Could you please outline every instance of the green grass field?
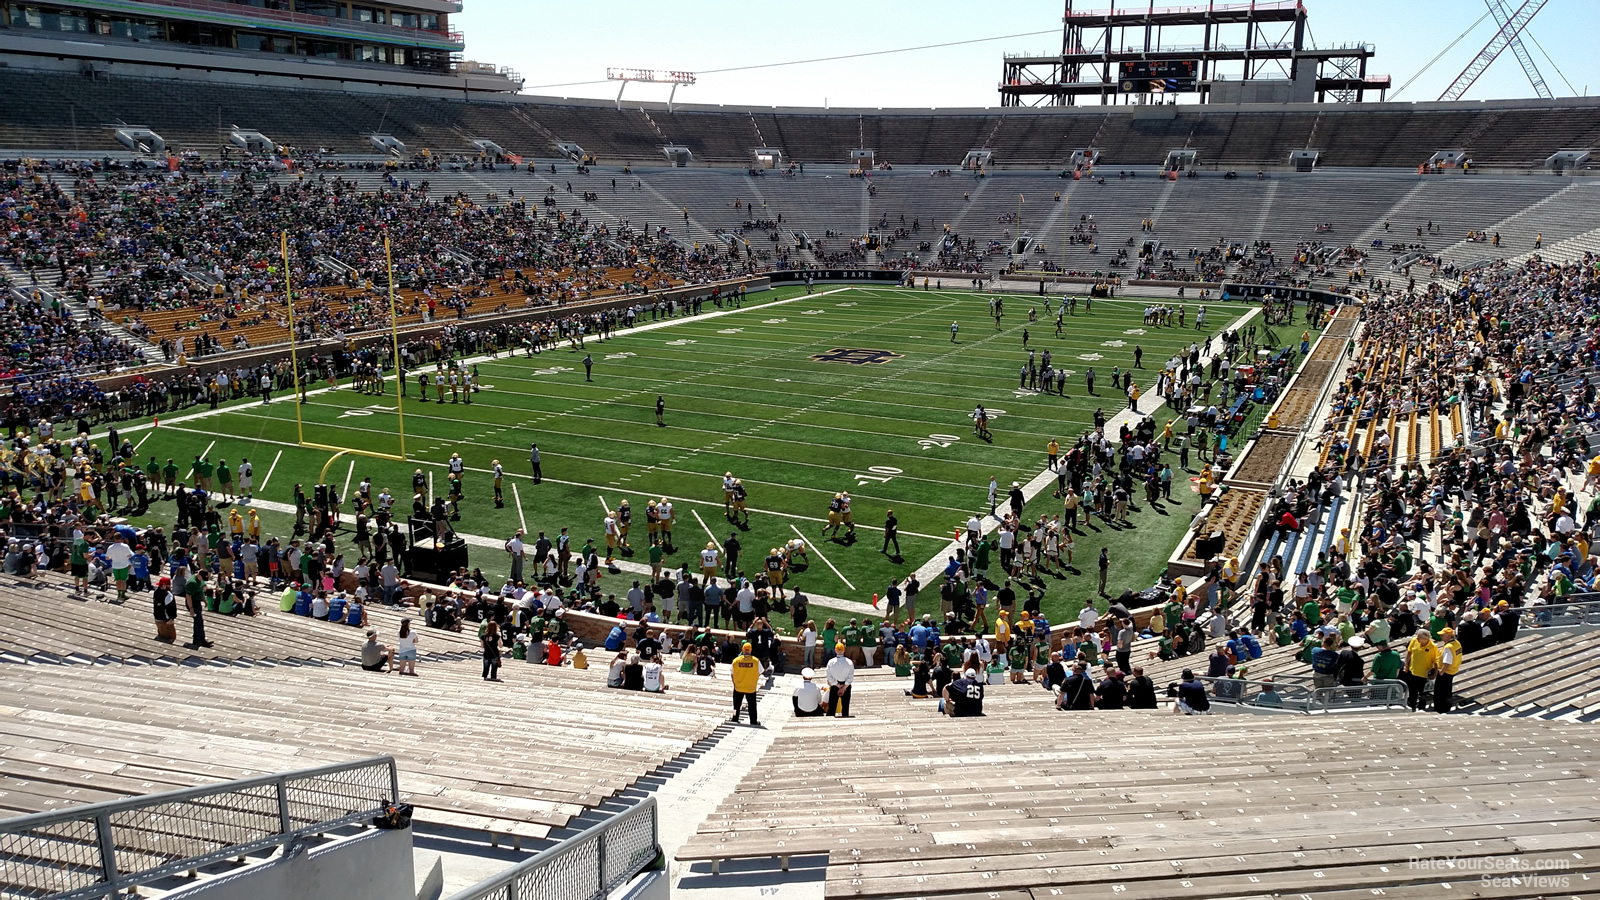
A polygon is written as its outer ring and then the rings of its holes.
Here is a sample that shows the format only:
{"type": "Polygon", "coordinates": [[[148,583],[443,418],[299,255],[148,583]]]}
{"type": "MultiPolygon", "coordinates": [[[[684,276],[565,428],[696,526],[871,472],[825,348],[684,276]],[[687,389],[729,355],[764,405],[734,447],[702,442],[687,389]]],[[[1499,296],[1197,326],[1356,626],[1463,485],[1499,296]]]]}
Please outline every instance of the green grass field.
{"type": "MultiPolygon", "coordinates": [[[[1091,426],[1096,407],[1109,418],[1127,406],[1108,386],[1112,366],[1132,366],[1134,345],[1143,347],[1146,391],[1164,359],[1208,332],[1185,329],[1144,326],[1142,299],[1100,301],[1068,321],[1064,337],[1053,337],[1053,319],[1027,323],[1038,297],[1008,296],[1000,330],[988,316],[988,294],[841,286],[807,297],[801,287],[754,294],[738,312],[689,318],[588,345],[595,362],[593,383],[585,383],[581,352],[562,350],[478,362],[484,387],[470,406],[417,402],[414,383],[403,406],[408,463],[352,456],[335,462],[327,477],[347,495],[367,475],[408,510],[412,469],[421,466],[444,491],[446,459],[458,451],[468,466],[460,533],[504,540],[525,520],[530,534],[570,526],[575,546],[592,537],[603,548],[603,511],[627,497],[635,511],[634,561],[644,561],[644,507],[649,498],[671,497],[678,511],[673,563],[690,562],[709,538],[721,542],[734,529],[723,516],[721,477],[730,470],[749,488],[750,529],[741,533],[743,567],[753,573],[767,549],[799,534],[814,550],[810,567],[792,581],[809,593],[861,601],[938,553],[969,514],[985,506],[988,478],[1025,483],[1044,469],[1046,444],[1053,436],[1066,445],[1091,426]],[[1030,330],[1029,346],[1052,351],[1057,366],[1071,370],[1066,398],[1017,390],[1024,327],[1030,330]],[[818,540],[834,492],[851,491],[859,540],[849,545],[818,540]],[[881,524],[888,507],[900,518],[902,562],[880,553],[881,524]],[[899,355],[867,365],[813,359],[836,349],[882,350],[899,355]],[[493,508],[489,471],[497,457],[508,472],[505,509],[493,508]],[[978,402],[991,409],[992,444],[975,438],[969,413],[978,402]],[[543,484],[532,484],[526,453],[536,439],[543,454],[543,484]],[[1085,394],[1083,369],[1096,368],[1098,398],[1085,394]],[[654,424],[656,394],[665,396],[667,428],[654,424]],[[959,343],[950,343],[951,321],[961,322],[959,343]]],[[[290,504],[297,481],[309,490],[331,453],[297,446],[294,404],[287,395],[266,406],[248,400],[213,412],[174,416],[152,431],[128,431],[141,460],[175,458],[184,468],[197,452],[236,467],[243,456],[253,461],[258,500],[290,504]]],[[[1195,512],[1194,494],[1175,488],[1176,503],[1136,512],[1132,528],[1082,532],[1076,542],[1080,574],[1048,579],[1045,608],[1057,617],[1073,613],[1094,589],[1094,557],[1101,545],[1111,549],[1113,591],[1149,586],[1195,512]]],[[[303,410],[306,441],[393,454],[398,449],[396,401],[343,390],[313,394],[303,410]]],[[[506,557],[497,547],[472,547],[472,562],[494,578],[507,572],[506,557]]],[[[1210,330],[1227,326],[1247,307],[1210,303],[1210,330]]],[[[262,512],[264,529],[283,537],[291,530],[289,514],[262,512]]],[[[1059,510],[1047,492],[1030,504],[1028,515],[1059,510]]],[[[151,520],[171,521],[171,505],[157,503],[151,520]]],[[[611,576],[607,586],[620,592],[634,576],[611,576]]]]}

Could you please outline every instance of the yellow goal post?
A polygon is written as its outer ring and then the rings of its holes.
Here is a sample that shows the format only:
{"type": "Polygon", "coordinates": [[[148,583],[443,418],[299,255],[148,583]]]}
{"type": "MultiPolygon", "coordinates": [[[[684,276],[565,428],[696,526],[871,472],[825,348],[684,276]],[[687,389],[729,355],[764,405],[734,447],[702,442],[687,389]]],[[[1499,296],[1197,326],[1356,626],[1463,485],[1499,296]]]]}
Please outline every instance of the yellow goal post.
{"type": "Polygon", "coordinates": [[[280,234],[284,273],[284,284],[290,334],[289,341],[296,399],[293,404],[296,414],[297,444],[305,448],[329,451],[333,454],[325,464],[318,478],[318,484],[326,483],[327,473],[333,462],[345,455],[355,455],[404,462],[406,459],[402,380],[405,376],[401,363],[398,329],[398,314],[390,238],[385,230],[384,243],[388,280],[388,294],[391,316],[390,330],[391,348],[396,371],[394,380],[399,446],[399,453],[391,453],[330,445],[306,440],[300,398],[305,395],[301,382],[302,374],[298,359],[298,342],[293,303],[292,272],[288,241],[288,234],[286,230],[280,234]]]}

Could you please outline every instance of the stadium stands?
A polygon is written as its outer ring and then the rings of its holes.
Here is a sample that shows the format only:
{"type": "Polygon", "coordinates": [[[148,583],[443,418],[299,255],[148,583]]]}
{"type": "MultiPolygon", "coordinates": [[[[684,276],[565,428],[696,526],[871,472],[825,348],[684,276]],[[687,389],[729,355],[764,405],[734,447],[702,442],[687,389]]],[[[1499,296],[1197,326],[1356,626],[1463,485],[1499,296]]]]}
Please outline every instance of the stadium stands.
{"type": "Polygon", "coordinates": [[[1108,165],[1158,165],[1170,148],[1196,148],[1203,165],[1283,166],[1291,149],[1319,148],[1323,166],[1413,168],[1444,147],[1467,147],[1478,165],[1536,168],[1556,149],[1600,144],[1600,127],[1589,99],[1489,103],[1324,105],[1291,107],[1145,107],[979,110],[799,110],[633,107],[619,110],[606,101],[557,101],[549,98],[458,100],[416,94],[347,93],[329,90],[53,72],[9,68],[0,74],[0,146],[19,150],[116,150],[109,124],[149,125],[174,148],[214,149],[224,142],[230,125],[256,130],[285,145],[368,153],[367,132],[390,132],[412,151],[427,147],[439,154],[471,154],[470,138],[488,138],[523,156],[558,157],[557,141],[574,142],[606,162],[658,163],[668,142],[688,146],[698,162],[752,164],[755,146],[782,148],[788,160],[809,163],[847,163],[849,150],[866,147],[894,166],[956,167],[969,149],[989,148],[1002,165],[1061,167],[1075,149],[1096,147],[1108,165]]]}
{"type": "Polygon", "coordinates": [[[1495,720],[1403,721],[1383,715],[1350,715],[1315,720],[1229,716],[1179,719],[1137,710],[1099,714],[1092,728],[1076,727],[1026,691],[990,690],[983,721],[937,717],[930,701],[910,701],[895,691],[862,689],[855,708],[872,711],[853,720],[797,720],[675,857],[691,866],[747,858],[828,856],[826,897],[1036,897],[1053,895],[1129,897],[1309,895],[1320,897],[1381,890],[1385,896],[1435,896],[1500,855],[1555,861],[1577,884],[1588,877],[1590,852],[1600,841],[1589,820],[1584,764],[1597,747],[1576,727],[1524,722],[1514,730],[1495,720]],[[1414,860],[1451,856],[1455,866],[1440,872],[1414,860]]]}
{"type": "MultiPolygon", "coordinates": [[[[140,636],[150,627],[147,611],[76,600],[49,585],[37,588],[7,588],[0,595],[6,663],[0,673],[8,700],[0,724],[7,770],[0,778],[0,808],[16,814],[373,754],[392,754],[400,759],[402,800],[414,804],[423,827],[476,836],[541,841],[710,735],[726,717],[725,689],[705,679],[672,679],[667,695],[604,690],[605,659],[586,671],[509,662],[502,676],[508,685],[485,691],[477,662],[461,660],[474,641],[430,628],[422,637],[425,654],[416,679],[365,672],[352,663],[363,631],[271,612],[255,618],[207,617],[217,649],[174,658],[174,648],[140,636]]],[[[392,643],[397,614],[373,609],[370,624],[392,643]]]]}

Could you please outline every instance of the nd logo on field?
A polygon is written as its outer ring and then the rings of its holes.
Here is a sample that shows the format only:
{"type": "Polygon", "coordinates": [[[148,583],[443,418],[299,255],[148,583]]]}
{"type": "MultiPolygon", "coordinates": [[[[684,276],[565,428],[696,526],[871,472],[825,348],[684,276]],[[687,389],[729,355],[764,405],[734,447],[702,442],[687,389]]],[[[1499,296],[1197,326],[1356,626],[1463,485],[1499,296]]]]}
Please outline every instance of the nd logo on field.
{"type": "Polygon", "coordinates": [[[852,365],[873,365],[884,364],[894,359],[904,358],[902,354],[880,349],[842,348],[834,348],[824,353],[811,356],[813,361],[846,363],[852,365]]]}

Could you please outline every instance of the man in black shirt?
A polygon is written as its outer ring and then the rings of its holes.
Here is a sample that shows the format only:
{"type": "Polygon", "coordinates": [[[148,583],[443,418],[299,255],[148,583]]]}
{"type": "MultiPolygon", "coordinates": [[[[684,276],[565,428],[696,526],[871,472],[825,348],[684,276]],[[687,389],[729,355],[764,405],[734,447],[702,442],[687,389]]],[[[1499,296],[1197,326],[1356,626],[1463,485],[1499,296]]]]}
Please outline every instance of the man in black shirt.
{"type": "Polygon", "coordinates": [[[637,640],[635,648],[643,660],[651,658],[660,652],[661,645],[653,630],[646,630],[645,635],[637,640]]]}
{"type": "Polygon", "coordinates": [[[1133,670],[1133,677],[1127,681],[1126,686],[1128,690],[1127,703],[1128,708],[1135,709],[1157,709],[1157,697],[1153,681],[1145,675],[1142,667],[1136,666],[1133,670]]]}
{"type": "Polygon", "coordinates": [[[1340,684],[1344,686],[1360,686],[1365,680],[1365,667],[1362,659],[1355,649],[1348,642],[1338,651],[1337,676],[1340,684]]]}
{"type": "Polygon", "coordinates": [[[176,642],[176,633],[177,604],[176,597],[170,588],[171,580],[163,576],[159,581],[153,596],[153,609],[157,632],[157,640],[169,643],[176,642]]]}
{"type": "Polygon", "coordinates": [[[1087,671],[1087,665],[1080,661],[1074,665],[1072,674],[1067,677],[1062,685],[1062,689],[1057,701],[1057,707],[1064,710],[1092,710],[1095,697],[1095,686],[1087,671]]]}
{"type": "Polygon", "coordinates": [[[940,711],[951,717],[983,716],[982,706],[984,691],[984,686],[973,669],[966,669],[960,678],[953,681],[943,690],[940,711]]]}
{"type": "Polygon", "coordinates": [[[901,555],[897,537],[898,531],[898,521],[892,510],[886,510],[886,517],[884,527],[884,539],[882,553],[887,554],[892,541],[894,548],[893,559],[899,559],[901,555]]]}
{"type": "Polygon", "coordinates": [[[1066,670],[1059,651],[1052,651],[1049,658],[1051,662],[1045,667],[1043,684],[1046,689],[1054,689],[1066,681],[1066,670]]]}
{"type": "Polygon", "coordinates": [[[1123,674],[1121,670],[1113,669],[1108,676],[1100,684],[1097,690],[1098,697],[1097,708],[1102,710],[1111,709],[1121,709],[1125,708],[1128,696],[1128,691],[1123,679],[1123,674]]]}
{"type": "Polygon", "coordinates": [[[1488,609],[1481,609],[1476,616],[1466,616],[1457,628],[1457,641],[1461,644],[1463,656],[1473,653],[1487,646],[1490,642],[1490,636],[1486,633],[1491,614],[1488,609]]]}
{"type": "Polygon", "coordinates": [[[737,563],[742,546],[737,537],[737,533],[730,533],[729,537],[722,545],[724,553],[724,576],[731,581],[738,571],[737,563]]]}

